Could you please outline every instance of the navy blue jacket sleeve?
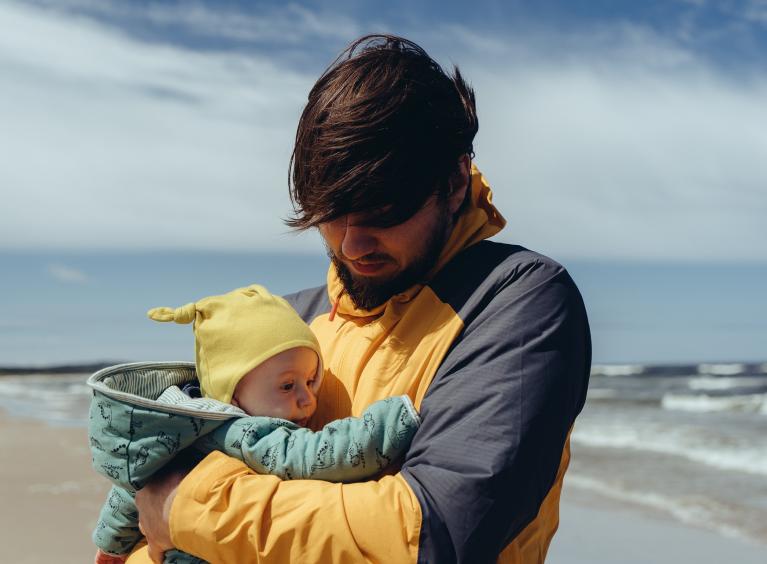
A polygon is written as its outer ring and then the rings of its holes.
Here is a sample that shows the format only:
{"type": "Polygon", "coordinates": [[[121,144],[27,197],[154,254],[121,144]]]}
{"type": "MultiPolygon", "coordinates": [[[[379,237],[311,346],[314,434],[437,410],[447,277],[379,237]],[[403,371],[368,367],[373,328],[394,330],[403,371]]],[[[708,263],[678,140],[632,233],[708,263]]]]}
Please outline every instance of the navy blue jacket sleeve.
{"type": "MultiPolygon", "coordinates": [[[[452,300],[456,299],[455,309],[466,323],[434,378],[421,406],[422,421],[401,471],[420,502],[422,513],[419,562],[491,562],[537,514],[543,500],[554,483],[567,435],[585,400],[591,357],[589,328],[582,299],[572,279],[560,265],[540,255],[524,250],[499,263],[491,262],[492,272],[480,272],[460,264],[454,265],[452,300]]],[[[500,249],[489,244],[481,249],[500,249]]]]}

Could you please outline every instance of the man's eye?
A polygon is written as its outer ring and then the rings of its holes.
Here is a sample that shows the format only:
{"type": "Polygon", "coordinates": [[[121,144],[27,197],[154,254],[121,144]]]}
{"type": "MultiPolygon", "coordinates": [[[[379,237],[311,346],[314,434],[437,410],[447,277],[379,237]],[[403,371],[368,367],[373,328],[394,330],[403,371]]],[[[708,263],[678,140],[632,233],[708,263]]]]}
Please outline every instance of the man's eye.
{"type": "Polygon", "coordinates": [[[361,226],[372,228],[389,228],[402,223],[402,219],[396,216],[393,217],[389,212],[381,212],[376,214],[372,214],[364,218],[360,219],[359,224],[361,226]]]}

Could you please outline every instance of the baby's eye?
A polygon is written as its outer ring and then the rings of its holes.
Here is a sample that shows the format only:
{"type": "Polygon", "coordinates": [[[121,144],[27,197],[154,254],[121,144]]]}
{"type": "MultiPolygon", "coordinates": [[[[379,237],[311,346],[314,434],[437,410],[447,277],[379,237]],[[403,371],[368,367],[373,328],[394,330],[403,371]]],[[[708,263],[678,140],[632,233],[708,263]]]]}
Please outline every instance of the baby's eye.
{"type": "Polygon", "coordinates": [[[293,389],[294,385],[294,383],[292,382],[286,382],[281,385],[281,389],[284,391],[289,391],[293,389]]]}

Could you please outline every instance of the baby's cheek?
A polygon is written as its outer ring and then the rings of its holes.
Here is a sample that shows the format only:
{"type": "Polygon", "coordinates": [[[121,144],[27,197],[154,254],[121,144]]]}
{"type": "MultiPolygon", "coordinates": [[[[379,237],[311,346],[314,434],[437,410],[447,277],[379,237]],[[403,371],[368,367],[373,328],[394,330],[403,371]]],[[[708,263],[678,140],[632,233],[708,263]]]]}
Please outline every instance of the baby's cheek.
{"type": "Polygon", "coordinates": [[[291,403],[283,398],[278,399],[280,400],[274,402],[271,407],[274,416],[284,419],[290,419],[293,417],[294,413],[291,403]]]}

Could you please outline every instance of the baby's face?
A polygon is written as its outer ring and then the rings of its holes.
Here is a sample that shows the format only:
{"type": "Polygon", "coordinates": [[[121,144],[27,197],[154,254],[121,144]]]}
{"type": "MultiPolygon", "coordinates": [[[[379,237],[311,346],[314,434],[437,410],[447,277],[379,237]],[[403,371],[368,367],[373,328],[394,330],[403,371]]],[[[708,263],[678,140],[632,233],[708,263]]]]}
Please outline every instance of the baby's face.
{"type": "Polygon", "coordinates": [[[265,361],[246,374],[239,382],[235,389],[231,403],[251,415],[276,417],[289,420],[303,427],[316,408],[316,396],[312,389],[318,370],[318,356],[314,351],[306,347],[298,347],[281,352],[265,361]]]}

